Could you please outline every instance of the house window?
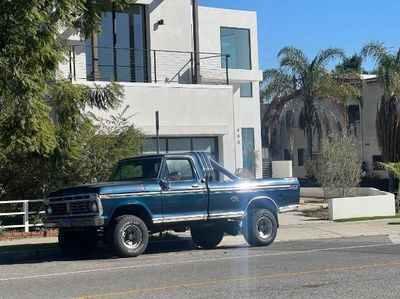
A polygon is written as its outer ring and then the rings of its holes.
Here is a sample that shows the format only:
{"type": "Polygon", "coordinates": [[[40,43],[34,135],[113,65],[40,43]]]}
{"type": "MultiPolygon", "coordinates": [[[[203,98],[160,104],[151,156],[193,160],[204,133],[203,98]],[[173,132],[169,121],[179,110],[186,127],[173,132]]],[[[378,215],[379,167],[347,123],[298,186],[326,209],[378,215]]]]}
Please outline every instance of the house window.
{"type": "Polygon", "coordinates": [[[348,113],[349,123],[358,123],[360,120],[360,112],[359,105],[349,105],[348,109],[348,113]]]}
{"type": "Polygon", "coordinates": [[[115,17],[111,11],[102,13],[102,18],[100,26],[101,32],[96,39],[90,39],[85,42],[87,80],[104,81],[109,81],[114,80],[122,82],[148,82],[148,74],[146,30],[146,21],[145,6],[141,5],[133,5],[121,12],[119,11],[115,12],[115,17]],[[116,43],[114,50],[113,25],[115,21],[115,31],[116,43]]]}
{"type": "Polygon", "coordinates": [[[255,171],[255,148],[254,133],[254,129],[252,128],[242,128],[242,144],[243,164],[243,168],[253,173],[254,175],[255,171]]]}
{"type": "Polygon", "coordinates": [[[289,150],[287,149],[285,149],[284,152],[284,160],[288,161],[292,160],[291,154],[289,150]]]}
{"type": "Polygon", "coordinates": [[[298,151],[298,166],[304,166],[304,150],[303,148],[299,148],[298,151]]]}
{"type": "MultiPolygon", "coordinates": [[[[220,31],[221,49],[221,53],[225,55],[229,55],[228,64],[228,69],[240,69],[249,70],[251,69],[250,46],[250,29],[245,29],[231,28],[221,27],[220,31]]],[[[222,68],[227,68],[226,59],[224,55],[221,60],[222,68]]]]}
{"type": "Polygon", "coordinates": [[[253,96],[253,86],[252,82],[248,82],[250,83],[244,83],[240,84],[240,97],[243,98],[252,98],[253,96]]]}

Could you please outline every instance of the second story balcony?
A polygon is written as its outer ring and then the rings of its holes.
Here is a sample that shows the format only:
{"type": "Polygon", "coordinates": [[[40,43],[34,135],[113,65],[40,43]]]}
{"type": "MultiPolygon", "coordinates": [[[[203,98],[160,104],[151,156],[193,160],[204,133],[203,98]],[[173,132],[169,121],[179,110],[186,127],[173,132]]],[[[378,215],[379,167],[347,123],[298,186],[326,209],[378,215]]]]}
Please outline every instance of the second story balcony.
{"type": "Polygon", "coordinates": [[[202,53],[179,51],[157,50],[147,50],[130,48],[126,48],[91,46],[87,44],[81,45],[72,45],[70,49],[68,60],[68,76],[71,80],[78,81],[100,81],[131,82],[175,84],[229,84],[229,55],[214,53],[202,53]]]}

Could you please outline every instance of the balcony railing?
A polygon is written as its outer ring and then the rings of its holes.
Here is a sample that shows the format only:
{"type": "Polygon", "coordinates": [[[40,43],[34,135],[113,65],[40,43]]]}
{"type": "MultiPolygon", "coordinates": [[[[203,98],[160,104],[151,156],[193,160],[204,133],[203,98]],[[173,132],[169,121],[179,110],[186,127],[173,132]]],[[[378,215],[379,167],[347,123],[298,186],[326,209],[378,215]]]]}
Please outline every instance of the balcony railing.
{"type": "Polygon", "coordinates": [[[69,54],[69,79],[74,80],[103,81],[130,82],[165,83],[196,84],[229,84],[229,55],[214,53],[202,53],[178,51],[154,50],[146,50],[126,48],[100,47],[94,47],[82,45],[72,45],[69,54]]]}

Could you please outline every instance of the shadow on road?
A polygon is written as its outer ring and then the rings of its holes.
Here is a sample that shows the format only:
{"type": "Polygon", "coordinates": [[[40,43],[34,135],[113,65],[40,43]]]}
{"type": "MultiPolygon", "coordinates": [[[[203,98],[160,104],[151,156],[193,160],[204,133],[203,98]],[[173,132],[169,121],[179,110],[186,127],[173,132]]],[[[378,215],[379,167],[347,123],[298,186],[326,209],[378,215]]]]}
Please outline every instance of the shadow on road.
{"type": "MultiPolygon", "coordinates": [[[[70,261],[74,260],[63,255],[55,242],[50,244],[15,245],[1,248],[0,255],[0,265],[27,264],[55,261],[70,261]]],[[[188,251],[198,249],[191,239],[181,239],[183,240],[163,241],[158,241],[150,242],[146,251],[144,254],[148,255],[166,252],[173,252],[188,251]]],[[[119,257],[114,256],[107,245],[100,243],[95,253],[86,259],[94,260],[103,259],[115,259],[119,257]]]]}

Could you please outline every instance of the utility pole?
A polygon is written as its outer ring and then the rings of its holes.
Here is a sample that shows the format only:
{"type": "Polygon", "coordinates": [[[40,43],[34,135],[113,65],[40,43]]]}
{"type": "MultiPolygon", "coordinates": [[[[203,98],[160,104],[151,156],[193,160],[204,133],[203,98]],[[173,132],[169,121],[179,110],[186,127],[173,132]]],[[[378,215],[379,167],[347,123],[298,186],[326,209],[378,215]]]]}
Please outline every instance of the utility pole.
{"type": "Polygon", "coordinates": [[[155,113],[156,129],[156,142],[157,154],[160,154],[159,139],[159,111],[156,111],[155,113]]]}
{"type": "Polygon", "coordinates": [[[192,7],[193,29],[193,39],[194,53],[193,57],[194,61],[194,68],[193,81],[194,85],[199,83],[200,75],[200,67],[199,46],[199,27],[198,0],[192,0],[192,7]]]}

